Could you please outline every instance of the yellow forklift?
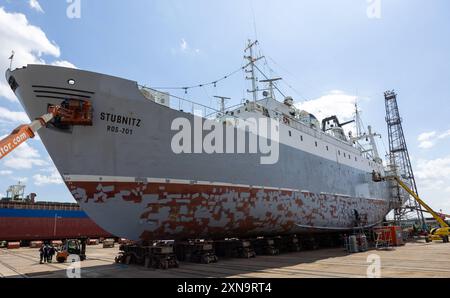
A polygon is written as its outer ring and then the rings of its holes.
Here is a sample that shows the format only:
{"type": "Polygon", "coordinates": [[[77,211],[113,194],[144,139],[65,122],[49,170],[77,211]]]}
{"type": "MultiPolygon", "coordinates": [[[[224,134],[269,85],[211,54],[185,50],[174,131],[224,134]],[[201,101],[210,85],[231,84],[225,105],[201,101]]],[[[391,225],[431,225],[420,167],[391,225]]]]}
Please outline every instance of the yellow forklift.
{"type": "Polygon", "coordinates": [[[57,262],[61,263],[65,263],[70,255],[77,255],[80,259],[80,261],[84,261],[86,258],[86,239],[80,239],[82,240],[74,239],[70,239],[66,240],[61,248],[57,253],[56,258],[57,262]]]}
{"type": "Polygon", "coordinates": [[[441,216],[440,216],[430,207],[422,200],[418,196],[418,195],[411,190],[401,179],[397,177],[393,177],[399,185],[415,199],[426,211],[432,215],[435,220],[440,224],[440,228],[432,228],[426,238],[426,242],[437,241],[442,241],[445,243],[449,243],[450,227],[441,216]]]}

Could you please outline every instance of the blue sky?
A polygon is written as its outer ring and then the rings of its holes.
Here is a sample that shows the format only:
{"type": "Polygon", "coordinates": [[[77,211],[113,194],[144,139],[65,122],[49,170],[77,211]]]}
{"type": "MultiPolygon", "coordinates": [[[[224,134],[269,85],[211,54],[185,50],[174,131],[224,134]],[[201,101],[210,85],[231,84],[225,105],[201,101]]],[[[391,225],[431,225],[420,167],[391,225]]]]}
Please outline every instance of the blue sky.
{"type": "MultiPolygon", "coordinates": [[[[243,51],[247,38],[259,38],[261,53],[266,56],[270,67],[292,87],[281,84],[282,89],[306,107],[317,113],[336,113],[345,118],[351,115],[350,108],[355,97],[359,98],[365,124],[371,124],[387,141],[383,92],[389,89],[397,90],[407,139],[419,184],[419,191],[433,207],[450,213],[450,125],[448,120],[450,89],[450,19],[448,15],[450,4],[447,0],[380,0],[380,18],[368,18],[367,11],[370,1],[360,0],[269,1],[265,0],[241,1],[172,0],[158,1],[81,0],[81,19],[71,19],[66,16],[67,2],[62,0],[39,0],[41,11],[30,6],[30,0],[16,1],[0,0],[0,7],[3,7],[2,24],[8,19],[21,23],[17,13],[23,14],[27,22],[21,25],[23,37],[9,36],[4,25],[0,32],[0,66],[5,69],[10,51],[23,46],[23,56],[18,62],[70,63],[81,69],[86,69],[132,79],[151,86],[182,86],[212,81],[242,65],[243,51]],[[36,37],[36,28],[46,35],[36,37]]],[[[0,162],[0,194],[19,178],[27,178],[27,192],[36,192],[40,200],[71,201],[70,195],[57,178],[48,155],[39,140],[31,140],[21,154],[32,153],[31,167],[24,169],[14,169],[4,161],[0,162]]],[[[206,104],[214,104],[212,96],[217,94],[233,97],[232,104],[242,100],[248,85],[239,74],[213,88],[209,87],[190,91],[187,97],[206,104]]],[[[22,112],[21,105],[0,91],[0,132],[2,136],[19,124],[22,116],[10,112],[22,112]],[[6,112],[15,122],[6,121],[6,112]]],[[[384,152],[382,142],[379,151],[384,152]]],[[[19,155],[12,158],[25,158],[19,155]]]]}

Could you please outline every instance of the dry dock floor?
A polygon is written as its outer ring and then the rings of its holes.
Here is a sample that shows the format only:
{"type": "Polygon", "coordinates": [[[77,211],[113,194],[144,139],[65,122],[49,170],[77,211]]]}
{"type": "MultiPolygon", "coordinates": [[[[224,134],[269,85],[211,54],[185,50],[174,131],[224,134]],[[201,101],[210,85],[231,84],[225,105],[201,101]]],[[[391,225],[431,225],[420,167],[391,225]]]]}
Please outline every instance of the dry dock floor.
{"type": "MultiPolygon", "coordinates": [[[[266,277],[277,278],[281,277],[300,278],[323,277],[327,278],[340,277],[367,277],[368,264],[368,257],[373,254],[379,255],[381,263],[381,277],[450,277],[450,244],[438,243],[427,243],[419,241],[401,247],[397,247],[392,250],[372,250],[363,253],[349,254],[339,248],[284,254],[276,256],[258,256],[253,259],[223,259],[215,264],[205,264],[181,263],[180,268],[165,270],[155,270],[133,265],[129,266],[114,263],[114,258],[118,252],[118,247],[105,249],[100,246],[88,246],[87,253],[87,260],[81,263],[81,277],[85,278],[102,277],[108,278],[115,277],[134,278],[138,277],[149,278],[158,278],[162,277],[175,278],[227,277],[236,278],[262,278],[266,277]]],[[[65,277],[69,264],[39,264],[39,254],[37,249],[23,248],[15,250],[0,249],[0,277],[38,278],[45,277],[65,277]]]]}

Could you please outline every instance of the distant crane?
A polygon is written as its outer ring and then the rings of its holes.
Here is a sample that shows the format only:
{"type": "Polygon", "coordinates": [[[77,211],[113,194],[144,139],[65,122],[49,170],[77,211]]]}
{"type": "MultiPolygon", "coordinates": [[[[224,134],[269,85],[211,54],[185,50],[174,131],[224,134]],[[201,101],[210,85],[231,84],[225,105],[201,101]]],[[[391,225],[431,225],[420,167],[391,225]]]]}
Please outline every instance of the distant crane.
{"type": "MultiPolygon", "coordinates": [[[[411,190],[411,192],[418,196],[417,187],[405,138],[402,126],[402,119],[400,116],[397,100],[397,94],[393,91],[386,91],[384,95],[385,96],[386,114],[386,118],[389,140],[389,162],[395,176],[400,177],[407,188],[411,190]]],[[[398,183],[393,186],[393,197],[398,200],[394,211],[395,221],[400,222],[409,213],[415,211],[422,228],[426,230],[427,228],[421,207],[418,201],[414,199],[410,192],[406,192],[398,183]]]]}

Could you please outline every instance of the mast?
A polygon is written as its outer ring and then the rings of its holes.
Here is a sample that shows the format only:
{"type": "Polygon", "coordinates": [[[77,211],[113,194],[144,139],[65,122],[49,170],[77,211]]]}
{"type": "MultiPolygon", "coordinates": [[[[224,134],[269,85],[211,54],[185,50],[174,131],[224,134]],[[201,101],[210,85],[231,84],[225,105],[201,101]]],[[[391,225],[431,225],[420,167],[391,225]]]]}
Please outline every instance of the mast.
{"type": "Polygon", "coordinates": [[[368,150],[364,150],[363,153],[372,152],[372,158],[375,162],[382,163],[382,159],[380,158],[376,142],[374,137],[381,137],[381,135],[373,132],[371,126],[368,126],[368,133],[365,132],[357,102],[355,102],[355,116],[356,132],[356,136],[351,138],[351,141],[355,142],[362,140],[364,140],[369,143],[370,148],[368,150]]]}
{"type": "Polygon", "coordinates": [[[380,136],[381,138],[381,135],[377,134],[372,132],[372,128],[369,124],[368,129],[368,136],[370,141],[371,149],[372,147],[373,159],[377,162],[382,163],[382,159],[380,158],[376,142],[375,143],[375,138],[376,136],[380,136]]]}
{"type": "Polygon", "coordinates": [[[363,134],[363,127],[359,111],[358,106],[358,104],[355,100],[355,115],[356,133],[357,138],[363,134]]]}
{"type": "Polygon", "coordinates": [[[252,82],[252,90],[248,90],[246,91],[253,94],[253,102],[256,103],[257,99],[257,79],[255,73],[255,62],[260,59],[255,59],[253,55],[253,47],[257,45],[259,41],[255,40],[253,43],[249,38],[247,49],[246,47],[245,52],[249,51],[249,56],[245,56],[245,58],[250,61],[249,62],[248,66],[250,67],[250,70],[246,70],[247,73],[250,73],[251,77],[246,77],[247,80],[251,80],[252,82]]]}

